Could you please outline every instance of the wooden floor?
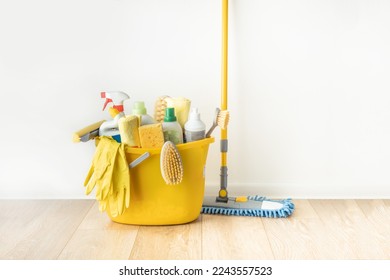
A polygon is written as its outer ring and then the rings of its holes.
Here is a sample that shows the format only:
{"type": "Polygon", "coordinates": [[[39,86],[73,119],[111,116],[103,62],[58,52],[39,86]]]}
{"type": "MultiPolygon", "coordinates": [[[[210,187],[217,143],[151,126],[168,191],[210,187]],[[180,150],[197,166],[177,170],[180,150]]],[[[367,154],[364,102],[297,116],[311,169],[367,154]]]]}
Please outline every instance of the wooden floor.
{"type": "Polygon", "coordinates": [[[202,215],[193,223],[175,226],[144,226],[122,225],[111,222],[107,216],[99,212],[95,201],[89,200],[0,200],[0,259],[136,259],[140,260],[163,259],[251,259],[275,259],[279,260],[292,259],[385,259],[390,260],[390,200],[293,200],[296,209],[292,216],[286,219],[206,215],[202,215]]]}

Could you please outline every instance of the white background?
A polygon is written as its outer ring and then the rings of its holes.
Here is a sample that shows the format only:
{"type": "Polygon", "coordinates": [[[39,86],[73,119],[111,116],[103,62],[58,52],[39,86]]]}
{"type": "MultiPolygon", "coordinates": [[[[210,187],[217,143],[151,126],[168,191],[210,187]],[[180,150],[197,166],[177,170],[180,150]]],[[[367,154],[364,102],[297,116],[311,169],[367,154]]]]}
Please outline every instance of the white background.
{"type": "Polygon", "coordinates": [[[6,279],[13,280],[33,278],[66,280],[71,279],[87,279],[92,278],[98,280],[115,279],[219,279],[218,275],[213,275],[214,272],[220,273],[220,268],[241,268],[242,272],[247,269],[248,275],[243,276],[225,274],[222,279],[233,280],[239,278],[251,280],[261,278],[279,280],[287,279],[292,277],[304,280],[310,279],[326,280],[332,278],[336,275],[341,279],[379,279],[390,273],[389,260],[291,260],[287,261],[283,260],[180,260],[133,260],[129,261],[119,260],[58,260],[54,261],[48,260],[1,260],[0,265],[0,275],[5,275],[6,279]],[[197,272],[198,275],[177,275],[173,276],[167,275],[156,275],[154,271],[160,272],[160,267],[163,274],[176,269],[179,273],[190,272],[197,272]],[[130,272],[138,271],[138,275],[120,275],[120,270],[126,267],[130,272]],[[262,267],[271,268],[272,275],[256,275],[258,271],[263,271],[262,267]],[[204,274],[198,273],[200,268],[204,274]],[[22,263],[24,269],[19,269],[22,263]],[[252,275],[248,274],[252,270],[252,275]]]}
{"type": "MultiPolygon", "coordinates": [[[[231,0],[229,24],[229,107],[231,118],[229,129],[229,189],[232,194],[255,194],[267,196],[301,198],[335,198],[390,197],[390,2],[370,0],[299,0],[293,1],[231,0]]],[[[0,158],[0,198],[84,198],[83,181],[93,156],[94,146],[92,142],[76,144],[71,142],[73,132],[91,123],[108,118],[108,113],[101,111],[103,103],[99,93],[105,90],[123,90],[132,97],[125,104],[125,112],[130,114],[133,101],[144,100],[151,115],[156,98],[161,95],[184,96],[192,100],[192,106],[198,107],[207,126],[211,125],[214,112],[220,101],[221,0],[88,0],[78,1],[20,0],[0,2],[0,115],[1,119],[0,158]]],[[[206,194],[217,194],[219,178],[219,142],[210,146],[206,175],[206,194]]],[[[217,129],[213,136],[219,137],[217,129]]]]}

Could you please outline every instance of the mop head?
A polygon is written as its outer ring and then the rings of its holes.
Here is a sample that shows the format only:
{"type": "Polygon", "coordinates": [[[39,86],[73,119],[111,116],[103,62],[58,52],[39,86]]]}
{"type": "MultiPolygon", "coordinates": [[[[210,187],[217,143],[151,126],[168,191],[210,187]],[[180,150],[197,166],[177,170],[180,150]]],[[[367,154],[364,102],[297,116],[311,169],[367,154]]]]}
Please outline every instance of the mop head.
{"type": "Polygon", "coordinates": [[[201,213],[206,214],[234,215],[237,216],[253,216],[257,217],[278,218],[285,218],[289,216],[293,213],[295,207],[291,200],[292,199],[276,200],[271,200],[264,197],[258,196],[248,196],[247,201],[243,202],[237,202],[235,198],[230,198],[227,203],[223,202],[217,202],[215,197],[205,197],[203,203],[201,213]]]}

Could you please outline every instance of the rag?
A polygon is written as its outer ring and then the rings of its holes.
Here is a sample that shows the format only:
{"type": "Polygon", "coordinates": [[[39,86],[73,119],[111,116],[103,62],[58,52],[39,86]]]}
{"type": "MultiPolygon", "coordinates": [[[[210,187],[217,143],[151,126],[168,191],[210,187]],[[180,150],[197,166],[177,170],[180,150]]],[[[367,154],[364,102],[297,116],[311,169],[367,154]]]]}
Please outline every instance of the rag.
{"type": "Polygon", "coordinates": [[[84,183],[86,195],[90,194],[96,186],[96,198],[99,202],[99,208],[101,212],[109,210],[113,217],[123,214],[130,204],[130,174],[125,152],[124,144],[118,142],[111,137],[103,136],[99,140],[92,162],[84,183]]]}

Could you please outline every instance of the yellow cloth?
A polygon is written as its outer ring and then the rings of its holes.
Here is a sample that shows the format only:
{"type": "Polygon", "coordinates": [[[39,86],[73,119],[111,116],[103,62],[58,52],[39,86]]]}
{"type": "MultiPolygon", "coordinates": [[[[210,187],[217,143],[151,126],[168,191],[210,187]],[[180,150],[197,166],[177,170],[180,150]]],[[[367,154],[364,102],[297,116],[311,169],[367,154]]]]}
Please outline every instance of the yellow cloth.
{"type": "Polygon", "coordinates": [[[130,174],[128,165],[125,154],[124,144],[120,144],[110,137],[103,136],[98,143],[92,163],[84,183],[87,196],[96,187],[96,198],[99,202],[99,207],[100,211],[105,211],[108,205],[112,216],[115,217],[122,214],[130,204],[130,174]]]}

